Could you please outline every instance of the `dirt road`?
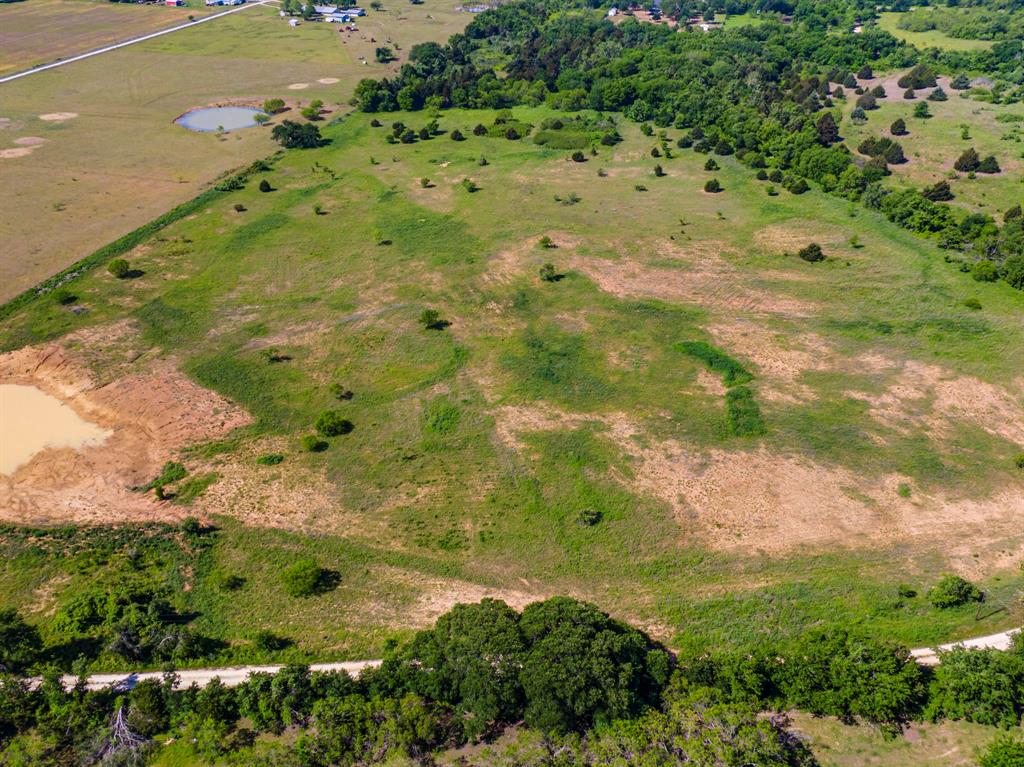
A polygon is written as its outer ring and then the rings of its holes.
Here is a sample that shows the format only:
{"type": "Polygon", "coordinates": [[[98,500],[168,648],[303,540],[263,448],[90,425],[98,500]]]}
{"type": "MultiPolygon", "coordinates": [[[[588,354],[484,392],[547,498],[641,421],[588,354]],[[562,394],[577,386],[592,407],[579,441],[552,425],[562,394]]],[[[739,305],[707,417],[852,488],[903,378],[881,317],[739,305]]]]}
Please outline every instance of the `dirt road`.
{"type": "MultiPolygon", "coordinates": [[[[214,678],[218,678],[225,686],[237,686],[244,682],[251,674],[260,673],[275,674],[282,669],[283,665],[269,665],[202,669],[182,670],[175,672],[179,678],[178,689],[187,688],[193,684],[202,687],[210,683],[214,678]]],[[[130,673],[117,673],[95,674],[90,676],[86,685],[89,690],[96,690],[111,687],[127,691],[143,680],[162,678],[163,672],[132,672],[130,673]]],[[[354,676],[367,668],[380,666],[381,660],[367,660],[332,663],[310,664],[311,671],[329,672],[345,671],[354,676]]],[[[63,677],[65,686],[71,687],[76,681],[74,676],[67,675],[63,677]]]]}
{"type": "MultiPolygon", "coordinates": [[[[179,678],[179,689],[195,684],[201,687],[217,678],[227,686],[236,686],[244,682],[252,673],[276,673],[282,669],[282,665],[270,665],[182,670],[176,672],[179,678]]],[[[1021,629],[1015,629],[995,634],[941,645],[936,648],[925,647],[912,649],[911,654],[919,664],[930,666],[940,663],[936,650],[948,650],[960,645],[972,649],[988,649],[1009,650],[1014,634],[1020,633],[1021,629]]],[[[111,673],[90,675],[86,688],[94,690],[112,686],[119,689],[130,689],[143,680],[162,678],[162,672],[133,672],[129,673],[111,673]]],[[[311,671],[345,671],[355,676],[367,668],[374,668],[381,664],[381,660],[364,660],[333,663],[310,664],[311,671]]],[[[65,685],[71,686],[76,681],[73,676],[68,675],[63,678],[65,685]]]]}

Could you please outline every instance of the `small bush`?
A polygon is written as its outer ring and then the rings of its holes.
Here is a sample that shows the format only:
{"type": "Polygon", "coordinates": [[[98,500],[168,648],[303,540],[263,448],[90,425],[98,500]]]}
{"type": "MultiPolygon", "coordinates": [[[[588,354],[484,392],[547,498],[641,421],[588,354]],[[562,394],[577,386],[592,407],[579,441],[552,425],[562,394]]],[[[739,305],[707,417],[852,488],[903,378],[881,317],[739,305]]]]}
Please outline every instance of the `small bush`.
{"type": "Polygon", "coordinates": [[[704,191],[708,193],[718,193],[722,191],[722,187],[720,183],[716,178],[712,178],[705,183],[704,187],[704,191]]]}
{"type": "Polygon", "coordinates": [[[285,592],[291,597],[307,597],[316,594],[320,586],[323,575],[323,569],[311,558],[302,558],[284,570],[281,577],[285,592]]]}
{"type": "Polygon", "coordinates": [[[573,152],[571,156],[572,161],[579,163],[585,162],[586,158],[583,152],[578,150],[573,152]]]}
{"type": "Polygon", "coordinates": [[[434,330],[443,329],[447,324],[442,320],[439,312],[434,309],[424,309],[419,318],[419,322],[426,330],[434,330]]]}
{"type": "Polygon", "coordinates": [[[1021,453],[1016,456],[1014,460],[1014,464],[1017,469],[1024,470],[1024,453],[1021,453]]]}
{"type": "Polygon", "coordinates": [[[551,263],[544,263],[539,270],[539,275],[542,280],[549,282],[557,281],[559,276],[553,264],[551,263]]]}
{"type": "Polygon", "coordinates": [[[997,280],[999,275],[998,268],[995,263],[989,260],[982,260],[974,264],[971,268],[971,275],[974,280],[982,282],[993,282],[997,280]]]}
{"type": "Polygon", "coordinates": [[[235,203],[233,206],[234,211],[239,213],[244,212],[247,210],[243,204],[239,203],[235,203]]]}
{"type": "Polygon", "coordinates": [[[350,433],[354,428],[351,421],[343,417],[339,411],[335,410],[329,410],[320,413],[315,422],[315,428],[320,435],[326,437],[332,437],[344,435],[350,433]]]}
{"type": "Polygon", "coordinates": [[[271,185],[267,179],[262,179],[260,182],[258,187],[260,192],[267,193],[273,191],[273,189],[271,185]]]}
{"type": "Polygon", "coordinates": [[[231,592],[239,590],[244,586],[246,582],[244,578],[235,574],[224,573],[218,576],[216,580],[217,586],[220,590],[231,592]]]}
{"type": "Polygon", "coordinates": [[[301,438],[301,444],[303,449],[308,452],[316,453],[325,451],[329,446],[329,444],[318,436],[313,434],[305,435],[301,438]]]}
{"type": "Polygon", "coordinates": [[[465,141],[465,136],[457,128],[450,133],[450,138],[454,141],[465,141]]]}
{"type": "Polygon", "coordinates": [[[660,164],[654,165],[653,172],[656,177],[663,177],[666,175],[665,172],[660,164]]]}
{"type": "Polygon", "coordinates": [[[289,645],[288,640],[279,637],[269,631],[262,630],[256,632],[253,636],[252,644],[255,650],[262,652],[274,652],[282,650],[289,645]]]}
{"type": "Polygon", "coordinates": [[[353,392],[346,387],[339,383],[332,383],[329,388],[330,394],[336,399],[343,401],[347,401],[352,399],[354,395],[353,392]]]}
{"type": "Polygon", "coordinates": [[[726,394],[726,413],[729,432],[735,436],[756,436],[763,435],[766,430],[759,408],[754,398],[753,391],[745,385],[740,385],[729,389],[726,394]]]}
{"type": "Polygon", "coordinates": [[[474,193],[479,190],[478,186],[474,181],[469,178],[464,178],[461,183],[462,187],[469,193],[474,193]]]}
{"type": "Polygon", "coordinates": [[[969,309],[977,311],[982,309],[982,306],[979,300],[975,297],[969,297],[963,301],[963,306],[969,309]]]}
{"type": "Polygon", "coordinates": [[[800,249],[797,254],[799,258],[808,262],[818,262],[824,260],[825,256],[820,246],[816,243],[811,243],[800,249]]]}
{"type": "Polygon", "coordinates": [[[118,279],[123,279],[130,273],[131,269],[128,261],[121,258],[110,261],[107,268],[109,273],[118,279]]]}
{"type": "Polygon", "coordinates": [[[704,166],[704,170],[709,171],[717,171],[720,167],[714,158],[708,158],[704,166]]]}
{"type": "Polygon", "coordinates": [[[973,602],[980,602],[983,598],[983,594],[974,584],[959,576],[950,574],[944,576],[935,587],[928,592],[928,598],[932,605],[940,609],[947,609],[967,604],[973,602]]]}
{"type": "Polygon", "coordinates": [[[978,767],[1021,767],[1024,763],[1024,740],[1005,733],[997,736],[989,745],[980,758],[978,767]]]}
{"type": "Polygon", "coordinates": [[[271,466],[278,465],[284,461],[284,455],[277,453],[271,453],[260,456],[256,461],[258,465],[271,466]]]}
{"type": "Polygon", "coordinates": [[[577,521],[581,526],[590,527],[597,525],[601,521],[603,516],[600,511],[592,509],[581,509],[577,515],[577,521]]]}

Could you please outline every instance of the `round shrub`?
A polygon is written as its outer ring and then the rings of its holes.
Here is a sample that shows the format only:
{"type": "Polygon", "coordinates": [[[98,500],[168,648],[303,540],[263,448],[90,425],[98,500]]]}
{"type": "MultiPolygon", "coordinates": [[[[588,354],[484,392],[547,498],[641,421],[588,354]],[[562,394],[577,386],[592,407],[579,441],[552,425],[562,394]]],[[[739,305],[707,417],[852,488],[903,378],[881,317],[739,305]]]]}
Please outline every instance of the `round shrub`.
{"type": "Polygon", "coordinates": [[[308,597],[317,593],[323,576],[323,570],[313,559],[308,557],[300,559],[284,570],[281,577],[284,588],[288,595],[294,597],[308,597]]]}
{"type": "Polygon", "coordinates": [[[974,602],[980,602],[983,598],[983,594],[974,584],[959,576],[950,574],[944,576],[935,587],[928,592],[928,599],[936,607],[940,609],[947,609],[974,602]]]}
{"type": "Polygon", "coordinates": [[[302,437],[301,442],[302,448],[308,452],[320,452],[324,451],[329,447],[328,443],[316,435],[310,434],[302,437]]]}
{"type": "Polygon", "coordinates": [[[341,412],[334,410],[329,410],[321,413],[317,418],[315,424],[316,431],[323,437],[331,437],[338,436],[350,433],[354,428],[352,422],[342,416],[341,412]]]}
{"type": "Polygon", "coordinates": [[[130,266],[127,260],[118,258],[111,261],[108,265],[108,272],[116,278],[121,279],[125,278],[130,272],[130,266]]]}
{"type": "Polygon", "coordinates": [[[816,243],[811,243],[800,249],[797,254],[801,259],[810,262],[818,262],[824,260],[825,256],[820,246],[816,243]]]}

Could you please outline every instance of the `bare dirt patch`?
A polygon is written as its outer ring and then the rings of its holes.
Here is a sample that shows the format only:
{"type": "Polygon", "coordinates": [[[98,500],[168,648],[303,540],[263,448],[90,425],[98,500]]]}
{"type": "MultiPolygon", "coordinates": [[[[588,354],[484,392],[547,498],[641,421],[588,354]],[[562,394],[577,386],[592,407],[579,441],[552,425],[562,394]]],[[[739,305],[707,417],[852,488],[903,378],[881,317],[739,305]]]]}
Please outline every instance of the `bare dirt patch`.
{"type": "Polygon", "coordinates": [[[318,83],[326,85],[330,85],[339,83],[341,79],[334,77],[324,77],[317,80],[318,83]]]}
{"type": "Polygon", "coordinates": [[[79,116],[78,113],[72,112],[56,112],[52,113],[48,113],[39,115],[40,120],[52,122],[61,122],[73,119],[79,116]]]}
{"type": "Polygon", "coordinates": [[[149,481],[176,452],[187,445],[219,438],[252,420],[244,410],[185,378],[168,359],[145,365],[142,369],[103,383],[91,372],[83,358],[59,343],[38,347],[26,347],[0,356],[0,382],[32,385],[60,399],[86,419],[113,432],[104,444],[80,449],[44,449],[10,476],[0,478],[0,519],[21,524],[90,523],[133,521],[182,517],[182,509],[135,492],[131,488],[149,481]]]}
{"type": "Polygon", "coordinates": [[[875,355],[866,355],[861,358],[863,365],[884,375],[888,385],[880,395],[854,391],[848,392],[850,396],[870,402],[870,415],[890,426],[907,431],[919,429],[922,418],[936,437],[948,435],[957,421],[977,425],[989,433],[1019,445],[1024,445],[1024,394],[1020,389],[1015,393],[973,377],[961,375],[941,366],[913,361],[898,361],[875,355]]]}
{"type": "Polygon", "coordinates": [[[250,446],[243,453],[231,455],[224,460],[213,461],[203,469],[217,471],[219,478],[194,505],[202,514],[225,514],[250,525],[309,531],[337,530],[352,524],[352,519],[339,511],[337,500],[326,491],[331,485],[322,470],[315,471],[297,464],[298,460],[292,455],[280,467],[258,465],[255,460],[266,453],[295,453],[284,438],[265,440],[250,446]]]}
{"type": "Polygon", "coordinates": [[[794,252],[813,242],[823,245],[840,245],[849,237],[845,231],[837,227],[824,225],[819,222],[801,219],[796,219],[782,224],[771,225],[758,230],[754,236],[755,242],[764,250],[771,253],[794,252]]]}
{"type": "Polygon", "coordinates": [[[35,147],[19,147],[15,148],[11,148],[0,150],[0,159],[11,159],[28,156],[32,153],[35,147]]]}
{"type": "MultiPolygon", "coordinates": [[[[676,514],[684,538],[720,549],[750,549],[771,553],[800,549],[842,546],[856,548],[892,542],[916,542],[931,545],[954,536],[973,552],[986,545],[1021,537],[1019,519],[1024,510],[1024,495],[1007,489],[981,499],[963,499],[940,492],[915,492],[912,498],[902,498],[896,490],[907,478],[896,475],[868,478],[838,466],[825,465],[799,455],[778,453],[762,448],[751,451],[695,450],[670,440],[647,448],[630,448],[638,460],[635,487],[670,504],[676,514]]],[[[957,556],[956,545],[944,549],[948,556],[957,556]]]]}
{"type": "Polygon", "coordinates": [[[529,604],[548,598],[551,594],[520,589],[490,587],[462,580],[433,578],[418,572],[412,572],[390,567],[380,567],[379,572],[381,580],[413,589],[416,595],[412,604],[395,605],[391,607],[376,604],[368,609],[386,612],[380,617],[385,618],[388,624],[411,628],[422,628],[433,624],[439,616],[449,611],[457,604],[475,603],[487,598],[502,600],[515,609],[520,611],[529,604]]]}
{"type": "MultiPolygon", "coordinates": [[[[675,440],[655,441],[624,413],[588,414],[566,412],[545,403],[499,407],[494,412],[496,438],[505,446],[525,454],[528,449],[523,436],[535,432],[577,428],[588,423],[603,425],[603,437],[613,442],[633,464],[629,475],[613,471],[611,477],[636,492],[665,502],[674,512],[680,528],[680,543],[727,551],[752,550],[773,554],[836,547],[856,548],[907,543],[931,547],[942,544],[942,552],[964,572],[986,572],[1012,561],[1024,547],[1024,534],[1018,522],[1024,511],[1024,496],[1018,488],[1003,488],[985,497],[965,498],[948,489],[923,491],[902,475],[866,476],[837,465],[827,464],[802,455],[760,447],[749,450],[700,449],[675,440]],[[978,551],[1004,553],[979,561],[978,551]],[[914,486],[910,498],[899,493],[902,485],[914,486]]],[[[710,390],[717,382],[709,379],[706,384],[710,390]]]]}
{"type": "Polygon", "coordinates": [[[309,87],[309,83],[293,83],[287,86],[289,90],[303,90],[309,87]]]}
{"type": "Polygon", "coordinates": [[[607,259],[592,257],[574,257],[570,265],[595,281],[601,289],[619,297],[646,297],[669,301],[679,301],[732,312],[743,311],[761,315],[775,314],[793,317],[805,317],[813,315],[814,303],[769,292],[752,286],[720,256],[707,253],[696,253],[688,259],[684,250],[674,247],[660,249],[659,254],[680,261],[680,268],[669,268],[648,266],[633,258],[607,259]]]}
{"type": "Polygon", "coordinates": [[[489,260],[484,277],[487,282],[508,282],[538,267],[546,261],[555,261],[557,254],[563,254],[557,258],[564,259],[566,253],[570,253],[581,244],[581,238],[565,232],[548,231],[537,233],[536,237],[527,240],[513,248],[498,253],[489,260]],[[543,248],[538,244],[543,236],[549,237],[555,246],[554,248],[543,248]]]}
{"type": "Polygon", "coordinates": [[[34,147],[44,144],[47,140],[43,137],[31,136],[28,136],[15,139],[13,143],[19,146],[34,147]]]}

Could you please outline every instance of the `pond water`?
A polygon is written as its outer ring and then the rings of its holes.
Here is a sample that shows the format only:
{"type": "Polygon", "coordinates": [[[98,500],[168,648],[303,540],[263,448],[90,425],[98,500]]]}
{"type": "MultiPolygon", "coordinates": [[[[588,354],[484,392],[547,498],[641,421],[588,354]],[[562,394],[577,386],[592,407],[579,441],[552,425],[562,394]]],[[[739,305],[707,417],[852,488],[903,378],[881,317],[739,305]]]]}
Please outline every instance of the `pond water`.
{"type": "Polygon", "coordinates": [[[70,407],[57,398],[33,386],[0,383],[0,475],[9,475],[45,448],[79,448],[101,444],[113,433],[83,419],[70,407]]]}
{"type": "Polygon", "coordinates": [[[249,107],[226,106],[197,109],[186,113],[177,119],[176,123],[194,131],[207,132],[213,132],[222,129],[226,131],[256,126],[258,124],[256,120],[257,115],[265,114],[261,110],[249,107]]]}

